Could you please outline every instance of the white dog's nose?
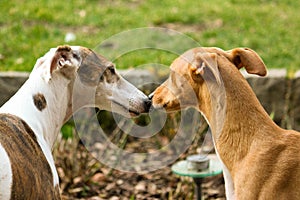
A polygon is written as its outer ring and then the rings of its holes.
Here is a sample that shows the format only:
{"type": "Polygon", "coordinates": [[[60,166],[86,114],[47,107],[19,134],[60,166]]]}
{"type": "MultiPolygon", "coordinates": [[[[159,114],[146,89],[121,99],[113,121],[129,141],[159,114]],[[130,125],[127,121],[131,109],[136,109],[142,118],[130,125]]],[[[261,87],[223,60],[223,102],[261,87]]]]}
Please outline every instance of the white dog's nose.
{"type": "Polygon", "coordinates": [[[145,113],[148,113],[149,112],[152,105],[152,102],[150,98],[148,98],[144,100],[145,113]]]}

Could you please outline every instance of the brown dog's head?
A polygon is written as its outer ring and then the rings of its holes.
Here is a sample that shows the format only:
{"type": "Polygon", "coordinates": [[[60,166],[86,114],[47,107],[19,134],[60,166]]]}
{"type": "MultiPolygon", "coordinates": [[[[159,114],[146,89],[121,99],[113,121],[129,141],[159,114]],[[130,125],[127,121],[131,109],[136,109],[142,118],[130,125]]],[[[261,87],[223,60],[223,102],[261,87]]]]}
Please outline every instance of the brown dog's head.
{"type": "Polygon", "coordinates": [[[266,69],[262,60],[256,52],[248,48],[238,48],[228,51],[224,51],[218,48],[196,48],[188,51],[176,59],[171,65],[169,78],[152,93],[152,101],[154,108],[164,108],[168,111],[174,111],[186,108],[187,107],[194,107],[203,111],[203,109],[209,109],[204,106],[211,102],[210,95],[207,82],[217,86],[221,84],[223,80],[222,74],[225,69],[227,76],[236,76],[235,74],[241,75],[238,69],[244,67],[248,73],[255,74],[262,76],[266,75],[266,69]],[[202,108],[200,109],[200,104],[202,108]]]}

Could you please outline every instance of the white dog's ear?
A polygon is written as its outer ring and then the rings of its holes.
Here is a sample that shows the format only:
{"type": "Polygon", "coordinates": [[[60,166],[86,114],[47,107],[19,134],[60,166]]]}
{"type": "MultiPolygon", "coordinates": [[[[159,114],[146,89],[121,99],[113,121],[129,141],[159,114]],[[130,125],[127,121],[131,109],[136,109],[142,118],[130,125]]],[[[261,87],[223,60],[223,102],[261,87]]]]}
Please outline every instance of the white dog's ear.
{"type": "Polygon", "coordinates": [[[216,80],[216,81],[219,85],[221,82],[220,76],[218,68],[217,59],[217,54],[213,53],[208,53],[204,52],[206,53],[199,53],[195,54],[194,59],[194,60],[191,65],[191,68],[192,76],[195,81],[202,80],[206,81],[207,80],[216,80]]]}
{"type": "Polygon", "coordinates": [[[50,67],[50,74],[52,75],[53,72],[57,70],[59,70],[66,78],[70,79],[71,77],[78,68],[78,63],[80,62],[80,58],[78,54],[75,52],[68,46],[59,46],[56,51],[54,56],[53,57],[50,67]]]}
{"type": "Polygon", "coordinates": [[[266,67],[263,61],[259,55],[254,51],[252,49],[246,48],[236,48],[226,52],[227,54],[227,56],[235,66],[239,69],[243,67],[245,67],[246,71],[251,74],[255,74],[261,76],[265,76],[267,73],[266,67]]]}
{"type": "Polygon", "coordinates": [[[51,73],[57,69],[60,69],[64,67],[70,66],[71,64],[70,60],[71,54],[72,49],[68,46],[59,46],[56,51],[53,57],[50,68],[50,73],[53,74],[51,73]]]}

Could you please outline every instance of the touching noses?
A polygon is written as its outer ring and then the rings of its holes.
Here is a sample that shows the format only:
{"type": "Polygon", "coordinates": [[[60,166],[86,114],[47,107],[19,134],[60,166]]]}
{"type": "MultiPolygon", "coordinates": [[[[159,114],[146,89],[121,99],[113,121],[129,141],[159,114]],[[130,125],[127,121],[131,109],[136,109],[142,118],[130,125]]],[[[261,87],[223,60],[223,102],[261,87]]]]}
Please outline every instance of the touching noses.
{"type": "Polygon", "coordinates": [[[151,99],[150,96],[144,100],[144,105],[145,113],[148,113],[149,112],[152,105],[152,99],[151,101],[152,97],[151,99]]]}

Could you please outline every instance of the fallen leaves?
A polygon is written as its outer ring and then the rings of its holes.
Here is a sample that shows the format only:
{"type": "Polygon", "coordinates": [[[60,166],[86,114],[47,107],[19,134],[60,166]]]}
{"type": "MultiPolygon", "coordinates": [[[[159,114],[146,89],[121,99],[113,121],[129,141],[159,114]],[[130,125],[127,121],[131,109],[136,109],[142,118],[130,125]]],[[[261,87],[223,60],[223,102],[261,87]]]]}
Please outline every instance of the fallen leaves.
{"type": "MultiPolygon", "coordinates": [[[[92,153],[87,151],[75,133],[73,138],[68,140],[60,139],[59,143],[54,152],[57,169],[60,179],[60,184],[63,200],[76,200],[80,199],[93,200],[138,200],[142,199],[153,200],[194,199],[195,195],[195,187],[192,178],[176,176],[171,171],[171,164],[161,169],[155,171],[143,173],[132,173],[116,170],[103,165],[94,158],[92,153]]],[[[224,183],[222,175],[206,178],[203,182],[203,199],[225,199],[224,188],[224,183]]],[[[146,148],[149,143],[141,143],[137,140],[127,140],[126,148],[134,152],[142,148],[142,151],[153,151],[156,149],[146,148]]],[[[181,155],[179,159],[185,159],[187,155],[195,154],[196,150],[199,146],[198,141],[202,138],[198,136],[188,150],[189,151],[181,155]]],[[[169,143],[169,138],[164,134],[153,139],[154,143],[162,146],[169,143]]],[[[102,144],[96,144],[96,149],[105,149],[102,144]]],[[[169,152],[167,150],[165,156],[160,159],[168,159],[169,152]]],[[[131,162],[122,159],[120,162],[131,162]]],[[[153,144],[148,147],[154,147],[153,144]]]]}

